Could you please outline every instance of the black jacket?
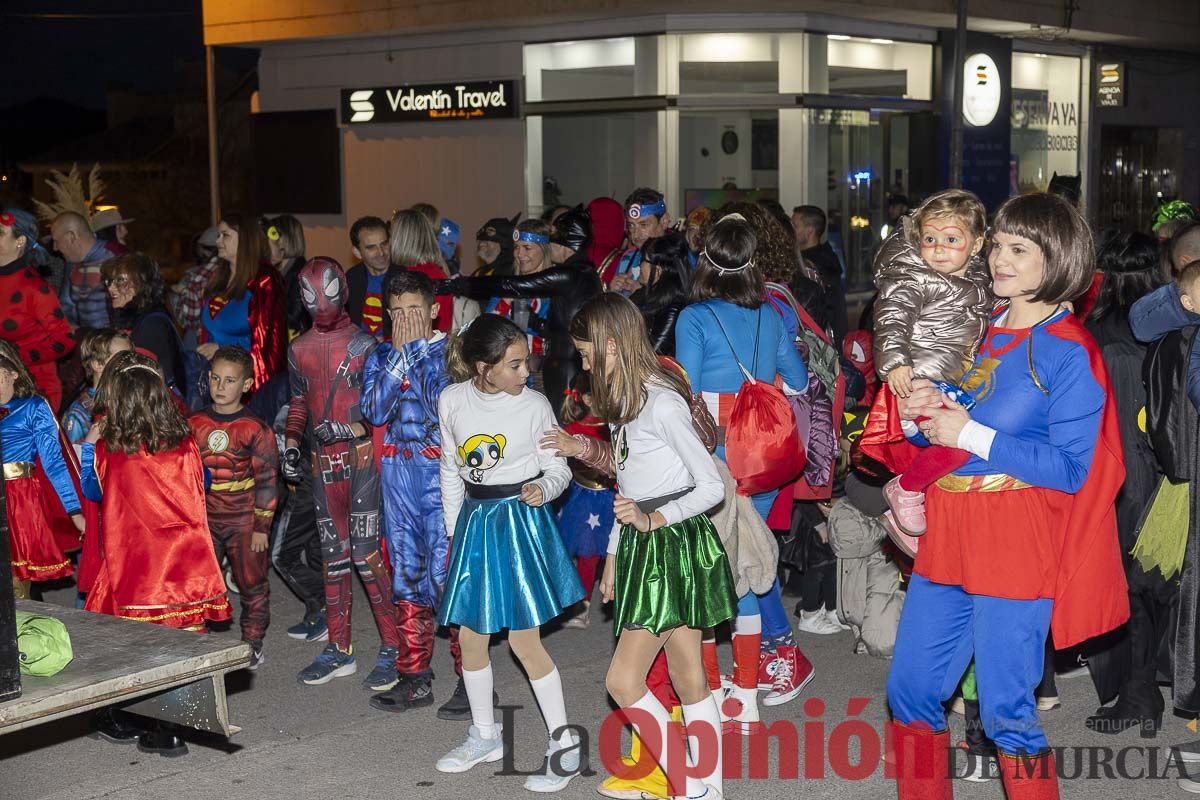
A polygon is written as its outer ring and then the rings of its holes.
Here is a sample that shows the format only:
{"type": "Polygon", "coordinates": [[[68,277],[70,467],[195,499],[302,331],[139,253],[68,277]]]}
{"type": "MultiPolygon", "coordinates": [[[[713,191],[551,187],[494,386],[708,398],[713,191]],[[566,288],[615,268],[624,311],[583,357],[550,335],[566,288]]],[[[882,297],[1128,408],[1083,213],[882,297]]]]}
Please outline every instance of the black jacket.
{"type": "Polygon", "coordinates": [[[303,301],[299,284],[299,274],[306,261],[301,258],[294,258],[282,264],[280,270],[285,286],[286,308],[286,314],[289,331],[293,331],[297,334],[307,332],[312,326],[311,317],[303,301]]]}
{"type": "MultiPolygon", "coordinates": [[[[368,272],[366,267],[360,262],[346,270],[348,297],[346,305],[346,312],[355,325],[362,327],[362,315],[366,297],[368,272]]],[[[387,283],[395,276],[404,272],[405,268],[392,264],[385,275],[382,291],[386,292],[387,283]]],[[[386,309],[386,299],[382,300],[386,309]]]]}
{"type": "Polygon", "coordinates": [[[645,321],[648,336],[656,354],[674,357],[676,344],[675,329],[679,314],[688,303],[680,290],[676,296],[659,297],[654,295],[647,296],[647,291],[644,287],[639,289],[630,296],[630,300],[637,306],[645,321]]]}
{"type": "Polygon", "coordinates": [[[846,302],[842,279],[842,267],[836,253],[828,243],[824,242],[814,247],[801,251],[801,256],[813,264],[817,269],[825,283],[827,316],[837,346],[839,350],[847,332],[848,326],[846,302]]]}
{"type": "Polygon", "coordinates": [[[111,319],[114,327],[120,330],[128,331],[132,344],[153,354],[164,374],[167,384],[185,394],[187,384],[182,352],[182,343],[175,323],[165,306],[160,303],[144,309],[136,309],[130,304],[113,311],[111,319]]]}
{"type": "Polygon", "coordinates": [[[584,303],[601,292],[601,283],[594,267],[584,255],[577,253],[564,263],[531,275],[513,276],[468,277],[458,276],[448,281],[440,293],[463,295],[479,301],[485,301],[493,297],[551,298],[546,327],[547,359],[574,359],[576,352],[568,332],[571,320],[584,303]]]}

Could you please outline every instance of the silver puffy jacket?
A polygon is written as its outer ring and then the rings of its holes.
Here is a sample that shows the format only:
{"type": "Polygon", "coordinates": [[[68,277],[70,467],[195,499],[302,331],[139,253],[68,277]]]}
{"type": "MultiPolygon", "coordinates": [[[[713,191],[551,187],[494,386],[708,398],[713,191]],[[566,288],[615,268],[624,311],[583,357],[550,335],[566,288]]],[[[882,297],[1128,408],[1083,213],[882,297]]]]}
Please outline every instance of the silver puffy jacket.
{"type": "Polygon", "coordinates": [[[879,293],[874,308],[874,342],[876,370],[883,381],[895,367],[908,365],[913,368],[914,376],[957,383],[973,362],[977,348],[986,331],[994,305],[990,275],[983,252],[972,258],[963,277],[952,277],[935,272],[924,261],[917,246],[911,218],[905,217],[902,224],[882,245],[875,259],[875,283],[879,293]]]}

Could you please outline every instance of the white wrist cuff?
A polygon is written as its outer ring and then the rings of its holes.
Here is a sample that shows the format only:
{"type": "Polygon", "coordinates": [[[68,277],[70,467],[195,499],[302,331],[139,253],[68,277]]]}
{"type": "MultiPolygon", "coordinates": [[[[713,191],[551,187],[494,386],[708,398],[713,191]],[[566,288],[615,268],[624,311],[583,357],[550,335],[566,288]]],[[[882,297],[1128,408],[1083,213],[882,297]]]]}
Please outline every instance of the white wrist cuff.
{"type": "Polygon", "coordinates": [[[996,430],[970,419],[960,432],[957,442],[958,448],[969,452],[985,461],[989,459],[991,447],[996,434],[996,430]]]}

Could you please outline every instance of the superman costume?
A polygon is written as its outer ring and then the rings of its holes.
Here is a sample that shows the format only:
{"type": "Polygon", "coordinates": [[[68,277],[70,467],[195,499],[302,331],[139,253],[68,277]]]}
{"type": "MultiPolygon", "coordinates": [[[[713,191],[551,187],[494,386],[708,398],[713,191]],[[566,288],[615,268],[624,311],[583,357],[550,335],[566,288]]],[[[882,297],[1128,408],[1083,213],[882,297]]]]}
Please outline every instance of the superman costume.
{"type": "Polygon", "coordinates": [[[99,505],[103,536],[101,560],[95,582],[87,597],[86,610],[178,628],[199,628],[207,621],[229,620],[231,615],[224,581],[215,556],[206,521],[203,468],[196,442],[189,436],[176,448],[152,454],[143,449],[133,454],[108,450],[104,441],[81,445],[81,481],[84,494],[99,505]]]}
{"type": "Polygon", "coordinates": [[[435,629],[434,613],[444,589],[449,543],[443,520],[439,474],[441,444],[437,410],[440,394],[451,382],[446,370],[447,337],[439,331],[430,340],[422,339],[400,345],[382,344],[366,359],[361,405],[364,418],[374,426],[386,426],[381,462],[385,531],[394,578],[393,591],[398,608],[401,643],[397,669],[403,675],[430,675],[435,629]]]}
{"type": "MultiPolygon", "coordinates": [[[[971,419],[981,427],[962,437],[972,454],[966,464],[932,486],[927,497],[928,529],[919,552],[899,628],[888,688],[901,797],[949,797],[945,758],[950,743],[942,703],[949,698],[974,656],[984,730],[999,748],[1003,771],[1019,755],[1032,755],[1052,763],[1032,695],[1042,676],[1045,638],[1051,628],[1057,647],[1068,647],[1116,628],[1128,618],[1127,591],[1116,534],[1115,499],[1124,477],[1116,410],[1106,369],[1094,340],[1068,311],[1060,310],[1043,323],[1027,329],[1006,329],[994,318],[963,385],[977,398],[971,419]]],[[[907,443],[893,442],[895,452],[928,443],[916,432],[907,443]]]]}
{"type": "Polygon", "coordinates": [[[246,408],[231,414],[220,414],[210,407],[189,417],[188,422],[201,453],[201,458],[212,479],[206,494],[207,519],[218,561],[228,556],[241,601],[240,625],[244,642],[261,643],[269,623],[269,555],[267,548],[255,553],[251,547],[253,533],[269,536],[277,502],[277,483],[278,457],[273,431],[246,408]]]}

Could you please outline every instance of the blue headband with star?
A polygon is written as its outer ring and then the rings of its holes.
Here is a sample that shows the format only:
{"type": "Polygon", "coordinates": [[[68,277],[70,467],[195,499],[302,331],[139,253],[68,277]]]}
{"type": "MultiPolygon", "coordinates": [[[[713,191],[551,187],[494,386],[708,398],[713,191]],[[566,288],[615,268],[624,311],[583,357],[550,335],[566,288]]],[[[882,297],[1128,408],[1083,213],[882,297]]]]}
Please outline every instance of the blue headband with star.
{"type": "Polygon", "coordinates": [[[644,217],[665,215],[667,209],[664,200],[661,200],[656,203],[650,204],[632,204],[627,211],[628,218],[632,220],[636,220],[644,217]]]}

